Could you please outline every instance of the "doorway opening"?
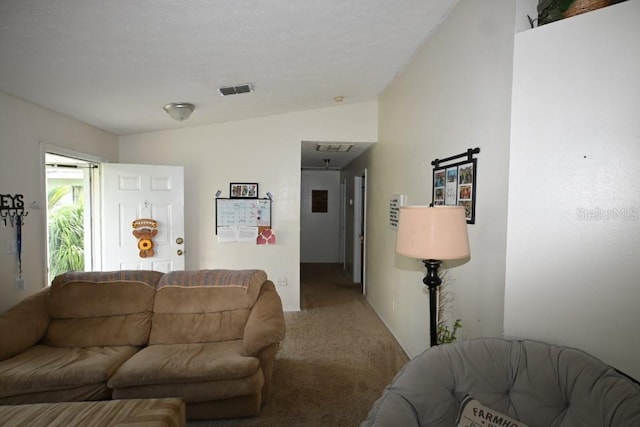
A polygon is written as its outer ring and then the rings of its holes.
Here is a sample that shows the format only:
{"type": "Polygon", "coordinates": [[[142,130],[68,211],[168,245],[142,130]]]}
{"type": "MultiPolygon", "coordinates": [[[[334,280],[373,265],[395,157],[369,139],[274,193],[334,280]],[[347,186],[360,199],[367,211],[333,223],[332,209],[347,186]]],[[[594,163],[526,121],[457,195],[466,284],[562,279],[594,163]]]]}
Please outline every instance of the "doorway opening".
{"type": "Polygon", "coordinates": [[[45,151],[44,156],[46,202],[46,248],[47,284],[56,276],[67,271],[92,271],[98,269],[98,225],[98,198],[99,166],[97,162],[76,157],[45,151]]]}

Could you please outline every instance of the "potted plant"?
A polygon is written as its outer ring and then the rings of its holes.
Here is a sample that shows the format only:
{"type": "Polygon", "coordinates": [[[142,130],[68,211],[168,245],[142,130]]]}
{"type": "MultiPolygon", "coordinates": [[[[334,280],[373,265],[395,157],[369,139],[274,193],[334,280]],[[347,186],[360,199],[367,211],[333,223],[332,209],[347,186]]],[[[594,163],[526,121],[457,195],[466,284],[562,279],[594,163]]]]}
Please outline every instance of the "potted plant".
{"type": "Polygon", "coordinates": [[[539,0],[537,8],[538,14],[538,25],[542,25],[566,18],[577,15],[621,2],[627,0],[539,0]]]}
{"type": "Polygon", "coordinates": [[[455,319],[451,326],[448,325],[448,319],[450,315],[450,307],[453,302],[454,298],[453,294],[447,289],[449,282],[448,270],[442,268],[439,273],[442,283],[437,289],[438,300],[437,323],[437,340],[438,344],[453,343],[457,338],[457,331],[462,328],[462,323],[461,319],[455,319]]]}

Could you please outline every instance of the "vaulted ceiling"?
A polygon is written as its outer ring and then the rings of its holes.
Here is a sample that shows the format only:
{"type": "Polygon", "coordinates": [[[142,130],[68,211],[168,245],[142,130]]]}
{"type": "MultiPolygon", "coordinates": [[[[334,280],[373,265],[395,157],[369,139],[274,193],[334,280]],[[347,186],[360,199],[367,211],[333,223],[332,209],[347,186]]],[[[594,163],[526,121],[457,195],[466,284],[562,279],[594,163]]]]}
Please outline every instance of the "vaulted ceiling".
{"type": "Polygon", "coordinates": [[[425,40],[456,4],[457,0],[189,0],[1,0],[0,5],[0,90],[118,135],[223,122],[336,105],[335,97],[343,97],[342,104],[374,101],[425,40]],[[174,121],[161,108],[169,102],[189,102],[196,105],[195,113],[185,122],[174,121]],[[217,88],[251,82],[255,92],[222,97],[217,88]]]}

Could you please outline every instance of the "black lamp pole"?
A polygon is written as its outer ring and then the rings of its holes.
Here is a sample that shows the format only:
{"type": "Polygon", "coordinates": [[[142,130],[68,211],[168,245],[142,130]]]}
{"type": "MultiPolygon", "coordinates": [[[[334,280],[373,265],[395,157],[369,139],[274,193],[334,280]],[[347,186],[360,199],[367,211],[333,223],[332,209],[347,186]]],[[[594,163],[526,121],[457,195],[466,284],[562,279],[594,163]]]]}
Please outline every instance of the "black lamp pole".
{"type": "Polygon", "coordinates": [[[432,347],[438,345],[437,332],[437,288],[441,285],[442,281],[438,274],[438,269],[442,261],[432,259],[422,260],[427,269],[427,273],[422,282],[429,288],[430,313],[430,346],[432,347]]]}

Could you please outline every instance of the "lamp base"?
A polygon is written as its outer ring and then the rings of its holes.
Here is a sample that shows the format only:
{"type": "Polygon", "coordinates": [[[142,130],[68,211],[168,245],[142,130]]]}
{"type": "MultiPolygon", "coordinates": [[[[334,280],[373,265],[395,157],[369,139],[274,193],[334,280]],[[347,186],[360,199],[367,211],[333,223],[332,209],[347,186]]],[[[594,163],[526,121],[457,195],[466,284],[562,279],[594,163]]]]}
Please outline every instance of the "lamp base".
{"type": "Polygon", "coordinates": [[[427,269],[427,273],[422,282],[429,288],[430,326],[430,346],[438,345],[437,334],[437,288],[441,285],[442,281],[438,274],[438,269],[441,264],[440,260],[428,259],[423,261],[427,269]]]}

